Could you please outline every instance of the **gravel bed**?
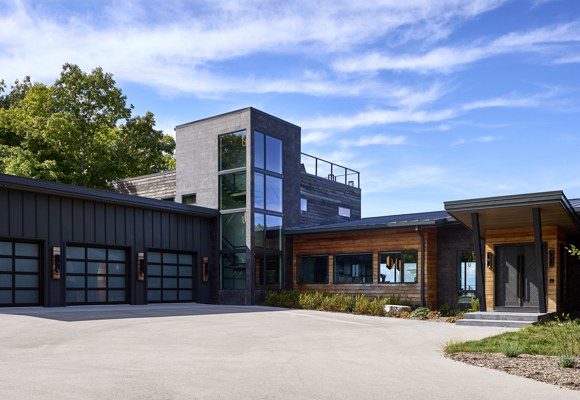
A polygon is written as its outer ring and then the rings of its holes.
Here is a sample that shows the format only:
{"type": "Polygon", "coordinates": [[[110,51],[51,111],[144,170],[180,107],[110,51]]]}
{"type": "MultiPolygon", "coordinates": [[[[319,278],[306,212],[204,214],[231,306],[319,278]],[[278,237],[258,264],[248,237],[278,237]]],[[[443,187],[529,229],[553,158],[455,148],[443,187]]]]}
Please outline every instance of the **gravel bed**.
{"type": "Polygon", "coordinates": [[[580,369],[578,366],[574,368],[559,368],[556,364],[558,357],[523,354],[517,357],[509,358],[500,353],[463,353],[459,353],[445,354],[445,357],[458,361],[473,365],[497,370],[520,376],[538,381],[547,383],[569,389],[580,391],[580,369]]]}

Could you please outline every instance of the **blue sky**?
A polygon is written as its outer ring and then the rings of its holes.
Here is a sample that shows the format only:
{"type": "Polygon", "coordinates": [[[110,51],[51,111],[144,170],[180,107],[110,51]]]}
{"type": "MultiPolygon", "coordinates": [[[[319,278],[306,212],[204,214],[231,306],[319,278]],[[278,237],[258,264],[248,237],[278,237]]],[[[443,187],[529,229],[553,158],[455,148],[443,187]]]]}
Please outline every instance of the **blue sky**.
{"type": "Polygon", "coordinates": [[[580,0],[475,0],[293,1],[265,2],[252,0],[202,1],[80,1],[0,1],[0,78],[8,83],[29,74],[35,82],[53,83],[65,62],[76,63],[87,71],[99,66],[112,74],[139,115],[151,110],[156,116],[158,128],[172,134],[175,125],[245,107],[252,106],[302,127],[302,151],[360,171],[363,197],[363,216],[441,210],[443,201],[562,189],[569,198],[580,198],[580,0]]]}

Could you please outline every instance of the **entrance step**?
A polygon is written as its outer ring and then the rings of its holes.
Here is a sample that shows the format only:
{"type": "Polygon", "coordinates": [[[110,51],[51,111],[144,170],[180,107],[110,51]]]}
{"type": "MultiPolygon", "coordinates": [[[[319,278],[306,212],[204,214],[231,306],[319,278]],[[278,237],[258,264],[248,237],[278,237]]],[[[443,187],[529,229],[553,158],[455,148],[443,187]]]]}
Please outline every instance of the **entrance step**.
{"type": "Polygon", "coordinates": [[[555,316],[555,312],[546,313],[512,312],[489,311],[485,312],[465,313],[463,319],[456,321],[456,325],[471,326],[500,327],[520,328],[540,322],[547,322],[553,319],[555,316]]]}

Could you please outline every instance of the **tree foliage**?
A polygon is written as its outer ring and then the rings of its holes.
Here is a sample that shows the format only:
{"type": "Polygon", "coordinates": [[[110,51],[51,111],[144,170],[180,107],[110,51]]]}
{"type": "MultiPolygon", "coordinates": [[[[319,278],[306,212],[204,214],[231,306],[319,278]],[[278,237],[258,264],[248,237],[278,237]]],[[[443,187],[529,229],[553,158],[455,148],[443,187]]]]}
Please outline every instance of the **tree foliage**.
{"type": "Polygon", "coordinates": [[[154,128],[155,122],[153,114],[148,111],[145,116],[132,116],[133,105],[127,106],[126,99],[110,74],[97,67],[89,74],[82,71],[77,65],[65,64],[58,80],[51,86],[31,82],[27,76],[22,83],[16,82],[7,93],[5,83],[0,80],[0,172],[17,175],[89,187],[106,189],[110,181],[167,170],[174,166],[173,154],[175,149],[175,142],[173,138],[154,128]]]}

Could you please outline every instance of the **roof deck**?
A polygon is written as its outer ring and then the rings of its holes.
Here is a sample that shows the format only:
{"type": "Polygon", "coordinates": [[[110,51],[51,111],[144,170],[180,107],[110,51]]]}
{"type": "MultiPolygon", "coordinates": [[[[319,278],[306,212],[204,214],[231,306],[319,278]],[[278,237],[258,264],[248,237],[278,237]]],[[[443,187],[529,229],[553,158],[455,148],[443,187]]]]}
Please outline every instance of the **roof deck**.
{"type": "Polygon", "coordinates": [[[331,162],[320,158],[303,153],[301,153],[301,164],[302,172],[320,177],[350,186],[356,187],[360,189],[360,172],[354,170],[331,162]]]}

